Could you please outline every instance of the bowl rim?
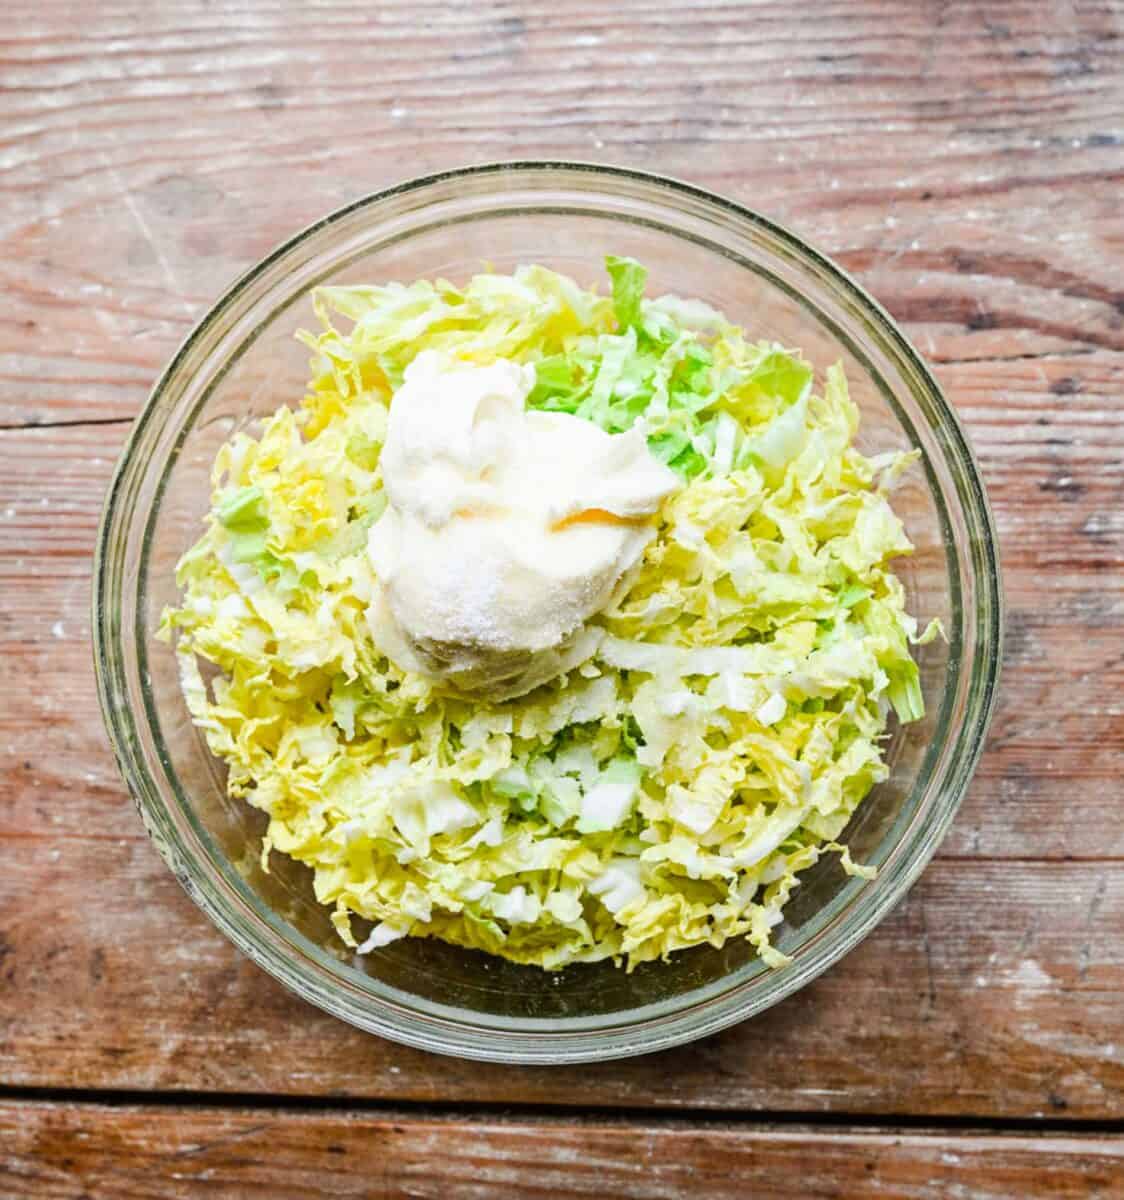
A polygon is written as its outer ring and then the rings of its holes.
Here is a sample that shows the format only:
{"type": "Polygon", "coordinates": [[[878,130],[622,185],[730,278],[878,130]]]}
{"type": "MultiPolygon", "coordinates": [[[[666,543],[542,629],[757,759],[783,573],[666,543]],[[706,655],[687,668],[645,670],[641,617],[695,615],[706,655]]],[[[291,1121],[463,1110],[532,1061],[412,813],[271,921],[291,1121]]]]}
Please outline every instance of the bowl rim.
{"type": "Polygon", "coordinates": [[[280,243],[236,278],[193,326],[158,377],[122,448],[105,500],[98,529],[93,568],[92,645],[100,706],[116,760],[154,844],[188,894],[235,946],[296,994],[355,1026],[408,1045],[466,1058],[513,1063],[558,1063],[606,1060],[650,1052],[706,1036],[768,1008],[812,980],[861,942],[906,894],[937,848],[957,810],[980,757],[996,701],[1002,660],[1003,604],[995,524],[976,457],[959,420],[924,360],[883,306],[832,259],[781,224],[719,194],[664,174],[580,160],[519,159],[489,162],[424,174],[356,198],[314,221],[280,243]],[[967,499],[979,529],[980,563],[966,553],[970,576],[981,591],[988,622],[976,631],[986,656],[960,668],[970,672],[966,692],[971,701],[973,679],[983,679],[983,693],[975,698],[971,719],[958,731],[940,798],[924,827],[924,836],[895,874],[892,887],[873,890],[866,905],[854,905],[818,951],[772,975],[776,985],[757,1003],[739,995],[748,979],[713,996],[712,985],[683,994],[675,1011],[645,1018],[636,1011],[608,1015],[593,1029],[506,1031],[493,1025],[462,1022],[396,1003],[389,996],[367,996],[382,1012],[357,1011],[337,991],[293,968],[293,956],[248,935],[222,903],[211,880],[190,869],[193,858],[161,816],[167,804],[130,742],[131,709],[115,692],[112,665],[117,631],[106,618],[113,608],[107,571],[122,491],[142,439],[158,413],[160,399],[212,326],[272,267],[319,232],[397,198],[461,180],[513,179],[532,173],[559,172],[572,179],[632,181],[684,199],[699,201],[742,226],[761,230],[789,247],[858,305],[934,409],[951,446],[942,449],[944,459],[956,458],[969,488],[967,499]]]}

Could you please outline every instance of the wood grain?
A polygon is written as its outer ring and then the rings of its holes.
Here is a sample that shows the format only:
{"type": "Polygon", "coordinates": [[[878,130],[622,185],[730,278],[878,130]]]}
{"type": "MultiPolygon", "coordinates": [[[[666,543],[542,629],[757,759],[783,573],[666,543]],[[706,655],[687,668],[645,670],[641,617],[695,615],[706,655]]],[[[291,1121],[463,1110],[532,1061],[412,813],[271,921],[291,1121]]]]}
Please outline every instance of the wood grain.
{"type": "Polygon", "coordinates": [[[829,0],[810,10],[783,0],[454,1],[250,0],[90,0],[8,0],[0,49],[0,1081],[9,1088],[192,1092],[244,1104],[247,1097],[351,1097],[381,1104],[557,1106],[570,1120],[365,1112],[15,1102],[0,1105],[0,1193],[6,1196],[645,1195],[1112,1196],[1124,1191],[1119,1138],[718,1124],[717,1118],[773,1113],[945,1118],[1124,1120],[1124,560],[1124,54],[1124,4],[1114,1],[829,0]],[[231,948],[190,904],[150,847],[114,769],[97,713],[89,651],[90,553],[111,464],[161,365],[226,284],[281,239],[334,207],[412,174],[489,159],[575,156],[669,173],[721,191],[787,224],[838,259],[884,302],[931,361],[977,448],[999,527],[1009,623],[1003,692],[986,754],[949,838],[907,901],[844,963],[774,1011],[696,1047],[602,1067],[516,1070],[438,1059],[363,1035],[296,1001],[231,948]]]}
{"type": "Polygon", "coordinates": [[[484,1200],[497,1196],[559,1198],[610,1197],[676,1200],[691,1194],[718,1200],[859,1196],[930,1200],[962,1195],[978,1200],[1090,1200],[1117,1196],[1124,1177],[1124,1139],[1096,1135],[1008,1136],[889,1131],[837,1131],[688,1124],[635,1124],[479,1119],[423,1120],[400,1114],[307,1113],[53,1104],[0,1104],[0,1145],[7,1146],[7,1167],[0,1166],[0,1185],[10,1199],[72,1200],[91,1195],[112,1195],[115,1200],[173,1200],[204,1195],[250,1200],[264,1194],[274,1200],[341,1200],[348,1197],[484,1200]]]}
{"type": "Polygon", "coordinates": [[[911,0],[833,0],[810,18],[802,6],[775,0],[747,5],[718,0],[621,0],[617,3],[381,0],[376,11],[341,0],[309,6],[297,2],[166,0],[143,10],[108,0],[85,4],[78,25],[64,0],[10,2],[0,58],[0,424],[131,416],[189,324],[237,274],[283,238],[342,203],[413,174],[489,159],[523,157],[596,159],[674,174],[725,192],[792,226],[857,272],[936,360],[1124,349],[1118,265],[1124,227],[1118,196],[1124,173],[1124,76],[1119,49],[1124,13],[1117,3],[915,3],[911,0]]]}
{"type": "MultiPolygon", "coordinates": [[[[983,458],[1003,539],[1010,628],[1004,694],[988,751],[949,841],[907,904],[863,948],[804,995],[698,1051],[598,1071],[598,1104],[875,1113],[1121,1115],[1123,846],[1117,814],[1124,739],[1119,710],[1107,698],[1124,684],[1118,648],[1124,638],[1124,580],[1120,523],[1124,429],[1106,418],[1122,379],[1112,357],[1099,353],[1051,360],[947,365],[942,380],[960,402],[983,458]],[[1043,571],[1042,560],[1064,551],[1065,560],[1043,571]],[[1082,820],[1066,798],[1081,796],[1082,820]]],[[[0,579],[7,601],[0,619],[0,694],[24,697],[0,712],[0,909],[6,944],[1,1076],[20,1085],[346,1094],[388,1098],[589,1104],[588,1071],[532,1072],[450,1064],[369,1039],[305,1008],[239,958],[186,901],[150,847],[112,766],[97,712],[89,654],[89,566],[98,506],[124,427],[94,426],[0,432],[10,469],[0,482],[0,579]]]]}
{"type": "Polygon", "coordinates": [[[1124,1023],[1119,998],[1124,985],[1124,863],[1083,864],[934,862],[905,902],[867,942],[809,987],[769,1012],[698,1045],[660,1055],[591,1067],[516,1069],[438,1058],[363,1035],[297,1001],[231,948],[193,908],[147,843],[135,840],[6,838],[0,844],[0,912],[4,913],[0,971],[0,1078],[15,1086],[348,1096],[424,1102],[534,1103],[570,1106],[933,1115],[1124,1118],[1124,1023]]]}
{"type": "MultiPolygon", "coordinates": [[[[1001,533],[1010,627],[1004,691],[988,752],[942,857],[901,912],[838,971],[763,1020],[719,1039],[707,1053],[682,1052],[669,1086],[664,1059],[603,1070],[602,1103],[953,1114],[1119,1113],[1121,859],[1124,835],[1116,817],[1124,755],[1124,723],[1111,698],[1123,685],[1124,559],[1122,544],[1124,429],[1116,416],[1124,358],[1110,349],[1087,350],[943,363],[937,367],[979,450],[1001,533]],[[839,1037],[858,1040],[865,1053],[839,1062],[839,1037]]],[[[0,853],[12,868],[0,877],[0,910],[18,914],[5,922],[11,1004],[1,1051],[5,1079],[33,1086],[162,1087],[243,1091],[587,1103],[583,1072],[514,1072],[446,1064],[365,1038],[303,1008],[238,957],[187,904],[150,849],[115,774],[97,715],[89,658],[89,565],[98,507],[125,425],[0,431],[7,472],[0,481],[0,575],[6,599],[0,618],[0,687],[22,701],[0,710],[0,853]],[[84,891],[113,878],[118,893],[89,906],[84,891]],[[91,1018],[100,1036],[84,1040],[78,1026],[91,1018]],[[263,1044],[286,1047],[281,1057],[257,1052],[263,1044]],[[84,997],[80,1018],[63,997],[84,997]]]]}

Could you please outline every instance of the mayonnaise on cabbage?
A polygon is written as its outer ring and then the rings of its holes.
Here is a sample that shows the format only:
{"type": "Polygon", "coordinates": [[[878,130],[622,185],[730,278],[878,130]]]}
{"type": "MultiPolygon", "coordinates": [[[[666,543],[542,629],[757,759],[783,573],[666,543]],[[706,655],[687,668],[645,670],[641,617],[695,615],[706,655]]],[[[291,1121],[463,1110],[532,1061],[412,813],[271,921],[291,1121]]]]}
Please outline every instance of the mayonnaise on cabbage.
{"type": "Polygon", "coordinates": [[[534,367],[503,360],[484,366],[452,361],[429,350],[412,361],[393,400],[380,466],[389,507],[369,533],[368,556],[380,583],[368,616],[377,645],[398,665],[499,699],[521,694],[590,656],[598,640],[584,623],[608,604],[623,576],[637,562],[655,529],[650,519],[678,484],[677,476],[652,456],[640,429],[612,436],[591,422],[565,414],[526,411],[524,405],[535,378],[534,367]]]}

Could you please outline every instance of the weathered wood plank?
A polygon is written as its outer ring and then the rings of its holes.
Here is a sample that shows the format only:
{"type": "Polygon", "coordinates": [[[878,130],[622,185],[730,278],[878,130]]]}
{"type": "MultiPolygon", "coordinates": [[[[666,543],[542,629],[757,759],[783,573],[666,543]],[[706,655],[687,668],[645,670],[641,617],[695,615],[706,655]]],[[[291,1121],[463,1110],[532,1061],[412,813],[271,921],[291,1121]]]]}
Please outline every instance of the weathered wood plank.
{"type": "Polygon", "coordinates": [[[267,1195],[273,1200],[361,1197],[397,1198],[608,1197],[678,1200],[688,1194],[728,1200],[858,1195],[906,1200],[942,1200],[951,1195],[970,1195],[976,1200],[1080,1200],[1117,1195],[1124,1176],[1124,1139],[1093,1135],[1011,1136],[787,1128],[701,1124],[564,1124],[550,1120],[434,1119],[397,1114],[311,1113],[0,1102],[0,1183],[10,1199],[75,1200],[80,1196],[111,1195],[117,1200],[168,1200],[214,1194],[236,1200],[267,1195]]]}
{"type": "MultiPolygon", "coordinates": [[[[1111,699],[1123,683],[1118,647],[1124,634],[1124,567],[1121,563],[1121,426],[1108,418],[1121,381],[1117,356],[1100,353],[1052,360],[949,365],[944,376],[980,447],[1002,534],[1012,631],[1002,703],[988,752],[944,853],[906,904],[869,943],[813,988],[760,1020],[668,1061],[619,1064],[596,1074],[600,1103],[876,1112],[1111,1114],[1122,1094],[1119,929],[1124,921],[1124,844],[1116,815],[1124,749],[1124,726],[1111,699]],[[1113,856],[1117,861],[1047,864],[1045,860],[1113,856]]],[[[94,700],[88,641],[88,573],[97,509],[123,425],[0,433],[10,468],[0,481],[1,689],[19,700],[0,711],[0,906],[7,945],[0,1062],[3,1078],[28,1085],[154,1087],[590,1104],[590,1071],[518,1072],[441,1062],[360,1035],[298,1004],[235,954],[187,902],[146,843],[112,766],[94,700]]]]}
{"type": "MultiPolygon", "coordinates": [[[[808,988],[769,1012],[705,1042],[663,1055],[592,1067],[513,1069],[432,1057],[356,1032],[296,1000],[233,950],[190,904],[149,845],[132,839],[6,837],[0,841],[0,1076],[10,1085],[334,1095],[437,1101],[715,1109],[1027,1116],[1124,1117],[1124,943],[1124,864],[935,862],[902,905],[867,942],[808,988]]],[[[43,797],[47,813],[66,804],[64,796],[43,797]]]]}
{"type": "Polygon", "coordinates": [[[1124,224],[1118,199],[1124,172],[1124,79],[1119,52],[1124,12],[1118,4],[1042,5],[1020,0],[988,6],[850,0],[820,7],[813,23],[801,7],[771,0],[746,8],[723,0],[624,0],[612,6],[530,0],[513,13],[508,5],[382,0],[375,20],[343,0],[315,6],[257,0],[219,9],[196,0],[153,5],[140,35],[128,5],[88,4],[78,30],[65,3],[14,5],[0,49],[0,195],[0,424],[132,415],[182,335],[228,282],[280,240],[337,205],[409,175],[497,157],[588,157],[679,175],[730,194],[789,224],[856,271],[936,360],[1124,347],[1117,257],[1124,224]]]}

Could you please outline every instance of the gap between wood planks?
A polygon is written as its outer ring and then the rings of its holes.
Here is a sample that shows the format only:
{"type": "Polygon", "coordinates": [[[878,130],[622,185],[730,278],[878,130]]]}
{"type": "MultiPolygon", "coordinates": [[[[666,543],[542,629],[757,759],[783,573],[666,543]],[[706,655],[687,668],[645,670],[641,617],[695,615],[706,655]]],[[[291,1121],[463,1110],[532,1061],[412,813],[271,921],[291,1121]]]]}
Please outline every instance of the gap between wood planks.
{"type": "Polygon", "coordinates": [[[859,1113],[788,1110],[718,1110],[698,1107],[642,1108],[612,1105],[604,1107],[586,1102],[571,1105],[530,1102],[503,1104],[466,1100],[445,1103],[397,1098],[386,1101],[360,1097],[300,1096],[240,1092],[114,1090],[71,1088],[15,1087],[0,1084],[0,1103],[86,1104],[120,1108],[141,1106],[244,1112],[325,1113],[339,1115],[366,1114],[434,1119],[464,1119],[568,1121],[583,1114],[601,1124],[634,1124],[720,1128],[766,1127],[803,1128],[824,1132],[864,1130],[882,1132],[910,1131],[936,1134],[1054,1134],[1077,1133],[1106,1136],[1124,1135],[1124,1119],[1091,1119],[1045,1115],[1038,1117],[1011,1117],[980,1114],[859,1113]]]}
{"type": "Polygon", "coordinates": [[[111,417],[103,418],[67,419],[40,421],[35,420],[7,423],[0,423],[0,432],[17,432],[30,430],[122,425],[132,424],[135,417],[111,417]]]}
{"type": "MultiPolygon", "coordinates": [[[[1054,350],[1008,355],[957,356],[945,357],[931,354],[923,357],[930,366],[935,367],[1031,361],[1047,361],[1092,355],[1096,353],[1114,355],[1124,353],[1113,348],[1091,345],[1062,350],[1054,350]]],[[[0,423],[0,433],[50,429],[124,425],[133,424],[135,416],[121,417],[31,420],[0,423]]]]}

